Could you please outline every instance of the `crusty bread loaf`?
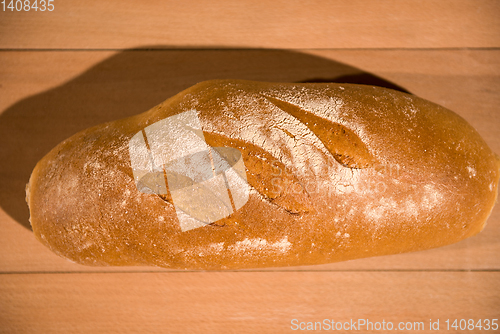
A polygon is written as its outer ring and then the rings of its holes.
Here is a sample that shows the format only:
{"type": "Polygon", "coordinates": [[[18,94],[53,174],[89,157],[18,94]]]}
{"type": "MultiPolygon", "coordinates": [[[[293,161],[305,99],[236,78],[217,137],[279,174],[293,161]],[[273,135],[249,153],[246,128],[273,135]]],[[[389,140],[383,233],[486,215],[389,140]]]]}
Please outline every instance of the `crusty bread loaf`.
{"type": "Polygon", "coordinates": [[[475,130],[459,116],[444,108],[414,96],[383,88],[348,84],[290,84],[219,80],[197,84],[143,114],[94,127],[79,133],[59,144],[36,165],[27,188],[30,219],[36,237],[58,255],[85,265],[152,265],[171,268],[226,269],[318,264],[365,257],[421,250],[454,243],[482,231],[496,200],[499,175],[498,160],[475,130]]]}

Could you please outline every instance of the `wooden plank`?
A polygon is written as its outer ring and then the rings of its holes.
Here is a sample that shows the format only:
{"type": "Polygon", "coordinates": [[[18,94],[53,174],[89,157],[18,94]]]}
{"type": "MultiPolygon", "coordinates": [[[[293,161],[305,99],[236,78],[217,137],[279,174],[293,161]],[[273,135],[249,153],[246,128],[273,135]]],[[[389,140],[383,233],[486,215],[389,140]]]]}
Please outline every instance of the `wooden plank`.
{"type": "Polygon", "coordinates": [[[165,1],[157,0],[140,3],[133,1],[90,1],[76,0],[71,2],[54,0],[54,11],[0,11],[0,48],[29,49],[37,48],[66,49],[116,49],[146,47],[243,47],[298,49],[303,48],[427,48],[500,47],[500,4],[493,0],[394,0],[376,1],[354,0],[313,0],[306,2],[282,0],[272,1],[249,0],[239,1],[222,0],[200,1],[195,0],[177,1],[165,1]]]}
{"type": "Polygon", "coordinates": [[[232,273],[70,274],[0,275],[0,333],[73,333],[77,332],[100,333],[289,333],[303,322],[323,322],[357,322],[357,330],[365,333],[388,332],[374,328],[384,321],[397,329],[400,323],[416,332],[417,325],[426,333],[430,332],[430,320],[439,322],[440,333],[457,333],[452,328],[446,330],[446,319],[474,319],[474,325],[480,319],[498,319],[498,309],[500,305],[499,272],[465,273],[406,273],[348,273],[344,272],[302,273],[232,273]],[[367,326],[360,327],[358,318],[373,322],[374,330],[366,330],[367,326]]]}
{"type": "MultiPolygon", "coordinates": [[[[203,80],[218,78],[233,78],[268,81],[355,80],[359,83],[395,84],[422,97],[450,108],[472,123],[494,151],[500,152],[500,139],[497,133],[500,123],[497,107],[500,103],[500,51],[484,50],[370,50],[330,50],[299,52],[271,50],[194,50],[103,52],[0,52],[0,133],[4,134],[4,145],[0,146],[0,207],[0,272],[117,271],[134,271],[157,270],[153,268],[96,268],[80,266],[61,259],[42,246],[24,226],[28,227],[28,211],[24,199],[24,187],[36,162],[55,145],[75,132],[96,124],[142,112],[181,90],[203,80]]],[[[329,265],[298,268],[304,270],[420,269],[499,269],[500,209],[497,205],[484,232],[477,236],[454,245],[424,252],[353,261],[329,265]]]]}

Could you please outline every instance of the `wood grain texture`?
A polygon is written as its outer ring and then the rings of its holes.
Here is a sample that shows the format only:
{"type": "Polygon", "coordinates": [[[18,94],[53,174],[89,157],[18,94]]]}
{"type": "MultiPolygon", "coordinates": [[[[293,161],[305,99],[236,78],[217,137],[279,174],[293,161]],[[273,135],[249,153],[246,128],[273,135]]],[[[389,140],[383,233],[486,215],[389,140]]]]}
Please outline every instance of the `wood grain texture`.
{"type": "MultiPolygon", "coordinates": [[[[255,273],[233,272],[229,273],[149,273],[4,275],[0,276],[1,313],[0,322],[4,325],[2,333],[75,333],[79,332],[110,333],[292,333],[293,318],[300,322],[321,322],[325,319],[346,322],[368,319],[372,322],[392,322],[395,329],[402,321],[406,327],[420,321],[424,333],[430,332],[429,320],[440,320],[440,333],[452,333],[446,329],[445,319],[481,319],[498,317],[500,294],[497,288],[500,273],[409,273],[405,272],[389,273],[329,273],[255,273]],[[469,289],[472,283],[476,289],[469,289]]],[[[362,333],[385,332],[373,330],[357,327],[362,333]]]]}
{"type": "Polygon", "coordinates": [[[94,49],[98,48],[115,49],[150,46],[185,47],[244,47],[297,49],[304,48],[431,48],[500,47],[500,3],[493,0],[425,0],[421,1],[403,0],[370,1],[358,0],[312,0],[307,2],[283,0],[271,1],[250,0],[238,1],[222,0],[200,1],[195,0],[177,1],[165,1],[157,0],[140,3],[136,1],[92,1],[77,0],[73,1],[54,1],[55,10],[51,12],[22,12],[0,11],[0,48],[94,49]]]}

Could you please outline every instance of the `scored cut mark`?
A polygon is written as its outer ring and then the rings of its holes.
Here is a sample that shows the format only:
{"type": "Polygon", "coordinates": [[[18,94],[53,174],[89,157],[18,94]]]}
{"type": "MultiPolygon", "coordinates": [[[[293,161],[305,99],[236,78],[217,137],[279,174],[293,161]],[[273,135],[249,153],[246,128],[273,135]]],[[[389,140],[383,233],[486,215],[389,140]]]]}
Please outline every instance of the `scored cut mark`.
{"type": "Polygon", "coordinates": [[[240,208],[248,201],[249,193],[249,186],[246,181],[246,172],[241,153],[236,149],[228,147],[212,148],[206,143],[196,110],[190,110],[159,121],[145,128],[132,137],[129,144],[130,158],[135,182],[138,190],[144,193],[162,195],[171,199],[176,211],[181,230],[186,231],[210,224],[228,216],[240,208]]]}
{"type": "Polygon", "coordinates": [[[315,115],[311,112],[305,110],[299,106],[273,97],[262,94],[268,101],[278,108],[297,119],[308,127],[316,137],[320,140],[336,161],[345,167],[358,169],[365,168],[372,166],[376,161],[364,143],[356,133],[341,124],[330,121],[315,115]]]}

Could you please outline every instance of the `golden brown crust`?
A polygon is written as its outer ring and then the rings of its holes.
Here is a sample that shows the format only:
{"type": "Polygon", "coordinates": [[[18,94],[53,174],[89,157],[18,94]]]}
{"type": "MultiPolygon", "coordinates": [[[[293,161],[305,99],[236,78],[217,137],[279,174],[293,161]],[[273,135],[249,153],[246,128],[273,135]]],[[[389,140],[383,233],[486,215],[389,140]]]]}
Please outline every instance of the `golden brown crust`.
{"type": "Polygon", "coordinates": [[[284,84],[221,80],[201,83],[175,96],[149,111],[131,118],[101,125],[84,131],[59,144],[37,164],[26,189],[33,230],[38,239],[59,255],[79,263],[90,265],[153,265],[173,268],[226,269],[315,264],[427,249],[456,242],[481,231],[495,202],[499,176],[498,160],[473,128],[451,111],[411,95],[377,87],[345,84],[284,84]],[[143,193],[137,190],[128,146],[131,138],[151,124],[189,110],[197,110],[206,143],[213,147],[231,147],[240,151],[246,168],[246,177],[250,190],[247,203],[227,217],[202,227],[184,231],[180,229],[172,199],[169,195],[143,193]]]}

